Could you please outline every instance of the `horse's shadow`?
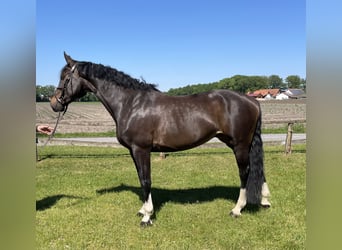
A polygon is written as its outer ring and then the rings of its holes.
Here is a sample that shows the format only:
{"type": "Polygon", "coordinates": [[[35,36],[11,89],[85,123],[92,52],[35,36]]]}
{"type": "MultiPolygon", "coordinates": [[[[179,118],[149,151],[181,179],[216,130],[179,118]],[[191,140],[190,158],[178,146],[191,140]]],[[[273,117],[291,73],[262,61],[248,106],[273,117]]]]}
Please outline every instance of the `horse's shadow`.
{"type": "Polygon", "coordinates": [[[77,196],[70,195],[58,194],[59,195],[54,195],[46,197],[40,200],[36,201],[36,211],[43,211],[50,208],[56,204],[59,200],[63,198],[76,199],[84,199],[84,198],[77,196]]]}
{"type": "MultiPolygon", "coordinates": [[[[151,190],[153,198],[154,211],[157,212],[162,208],[162,206],[168,202],[172,202],[182,204],[191,204],[214,201],[214,200],[219,199],[229,200],[234,203],[237,201],[239,193],[239,187],[223,186],[212,186],[208,187],[199,188],[181,189],[175,189],[153,188],[151,190]]],[[[83,200],[88,198],[70,195],[59,194],[46,197],[40,200],[36,201],[36,211],[43,211],[50,208],[56,204],[59,200],[63,198],[83,200]]],[[[121,185],[114,187],[100,189],[95,191],[99,195],[104,195],[107,193],[118,193],[124,191],[129,191],[135,193],[140,199],[143,203],[142,188],[138,187],[121,184],[121,185]]],[[[250,212],[256,212],[260,208],[257,206],[248,204],[245,209],[250,212]]]]}
{"type": "MultiPolygon", "coordinates": [[[[213,201],[216,199],[221,199],[230,200],[235,203],[237,201],[239,194],[239,187],[221,186],[212,186],[208,187],[201,188],[179,189],[174,189],[152,188],[151,192],[153,197],[154,212],[158,212],[166,202],[171,202],[183,204],[190,204],[206,202],[213,201]]],[[[142,189],[138,187],[121,184],[120,186],[108,188],[101,189],[96,191],[97,194],[102,195],[109,193],[115,193],[125,191],[130,191],[134,193],[143,201],[142,194],[142,189]]],[[[257,211],[260,207],[253,205],[247,205],[245,209],[251,212],[257,211]]]]}

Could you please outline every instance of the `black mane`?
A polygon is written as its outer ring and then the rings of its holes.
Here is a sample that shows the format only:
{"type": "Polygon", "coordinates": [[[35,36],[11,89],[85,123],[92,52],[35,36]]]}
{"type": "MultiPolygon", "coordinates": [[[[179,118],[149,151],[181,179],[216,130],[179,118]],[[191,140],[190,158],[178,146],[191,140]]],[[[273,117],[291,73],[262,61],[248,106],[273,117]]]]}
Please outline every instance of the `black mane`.
{"type": "Polygon", "coordinates": [[[149,84],[142,80],[135,79],[121,71],[115,69],[108,66],[105,66],[101,64],[97,64],[89,62],[80,62],[76,68],[85,75],[90,77],[94,77],[105,81],[114,83],[115,85],[130,89],[148,91],[159,91],[155,84],[149,84]]]}

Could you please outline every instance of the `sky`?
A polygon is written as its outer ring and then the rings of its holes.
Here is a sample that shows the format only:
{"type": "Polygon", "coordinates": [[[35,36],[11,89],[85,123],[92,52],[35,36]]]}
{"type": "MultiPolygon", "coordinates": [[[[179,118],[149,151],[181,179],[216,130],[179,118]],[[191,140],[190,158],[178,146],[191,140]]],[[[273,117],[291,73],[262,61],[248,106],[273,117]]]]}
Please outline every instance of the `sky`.
{"type": "Polygon", "coordinates": [[[36,0],[36,85],[58,85],[60,72],[65,63],[63,55],[64,51],[76,60],[103,64],[124,72],[135,78],[142,78],[149,83],[155,83],[161,91],[193,84],[213,82],[236,75],[260,75],[264,76],[277,75],[284,79],[291,74],[306,78],[306,67],[305,0],[276,1],[272,0],[243,0],[239,1],[217,0],[127,0],[123,1],[115,0],[76,0],[70,1],[62,0],[56,1],[36,0]]]}

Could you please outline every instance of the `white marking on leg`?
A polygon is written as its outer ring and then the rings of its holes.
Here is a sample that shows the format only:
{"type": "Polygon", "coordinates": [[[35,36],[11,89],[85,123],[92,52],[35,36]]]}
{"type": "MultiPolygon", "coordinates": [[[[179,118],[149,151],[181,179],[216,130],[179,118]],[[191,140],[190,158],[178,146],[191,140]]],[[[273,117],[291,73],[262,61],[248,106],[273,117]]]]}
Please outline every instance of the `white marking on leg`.
{"type": "Polygon", "coordinates": [[[149,222],[152,224],[152,220],[151,222],[150,218],[153,213],[153,205],[151,193],[150,193],[148,197],[148,200],[144,203],[143,207],[139,210],[139,213],[143,214],[142,222],[146,223],[149,222]]]}
{"type": "Polygon", "coordinates": [[[153,204],[151,195],[150,193],[147,201],[146,201],[138,212],[140,214],[144,216],[144,215],[153,214],[153,204]]]}
{"type": "Polygon", "coordinates": [[[241,211],[245,206],[247,202],[246,191],[246,189],[245,188],[241,188],[240,191],[238,200],[236,206],[232,209],[231,214],[234,216],[239,216],[241,215],[241,211]]]}
{"type": "Polygon", "coordinates": [[[139,215],[143,215],[144,216],[145,215],[144,204],[138,212],[139,215]]]}
{"type": "Polygon", "coordinates": [[[151,193],[150,193],[148,197],[148,199],[146,203],[145,201],[144,207],[146,212],[151,213],[153,213],[153,205],[151,193]]]}
{"type": "Polygon", "coordinates": [[[262,192],[261,192],[262,194],[261,205],[267,207],[271,206],[271,204],[268,200],[268,197],[270,197],[270,192],[268,186],[266,182],[264,182],[262,186],[262,192]]]}
{"type": "Polygon", "coordinates": [[[152,224],[152,220],[149,218],[152,216],[148,215],[144,215],[141,221],[143,223],[148,224],[152,224]]]}

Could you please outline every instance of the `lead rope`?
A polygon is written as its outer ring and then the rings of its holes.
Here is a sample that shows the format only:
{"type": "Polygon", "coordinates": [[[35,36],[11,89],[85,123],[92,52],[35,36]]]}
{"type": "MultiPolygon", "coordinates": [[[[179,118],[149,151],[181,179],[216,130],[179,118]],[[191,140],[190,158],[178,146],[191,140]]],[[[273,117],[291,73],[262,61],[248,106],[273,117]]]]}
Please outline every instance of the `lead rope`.
{"type": "Polygon", "coordinates": [[[47,144],[48,143],[51,141],[54,136],[55,133],[58,125],[60,121],[64,116],[65,112],[66,113],[68,107],[67,105],[63,113],[62,114],[61,116],[61,112],[59,112],[56,123],[52,132],[49,136],[47,140],[43,145],[42,147],[44,148],[47,144]]]}
{"type": "MultiPolygon", "coordinates": [[[[51,141],[54,136],[55,133],[60,120],[62,120],[62,119],[68,108],[68,104],[67,106],[66,104],[65,109],[61,117],[61,112],[59,112],[57,120],[54,128],[52,132],[49,136],[47,140],[43,145],[42,148],[44,148],[47,144],[48,143],[51,141]]],[[[71,86],[72,84],[72,75],[75,69],[77,64],[74,64],[72,68],[71,67],[70,76],[71,76],[70,79],[71,79],[70,82],[71,86]]],[[[62,95],[62,97],[64,97],[65,85],[66,84],[64,84],[62,95]]]]}

